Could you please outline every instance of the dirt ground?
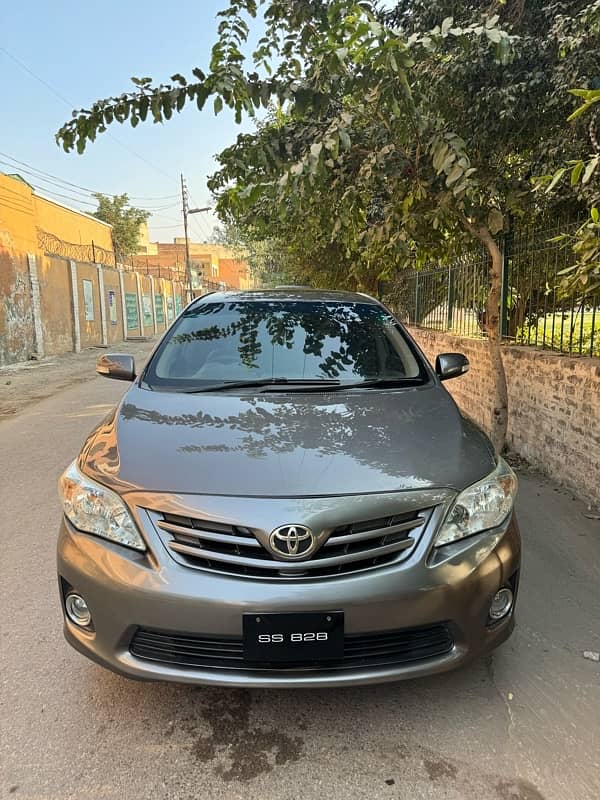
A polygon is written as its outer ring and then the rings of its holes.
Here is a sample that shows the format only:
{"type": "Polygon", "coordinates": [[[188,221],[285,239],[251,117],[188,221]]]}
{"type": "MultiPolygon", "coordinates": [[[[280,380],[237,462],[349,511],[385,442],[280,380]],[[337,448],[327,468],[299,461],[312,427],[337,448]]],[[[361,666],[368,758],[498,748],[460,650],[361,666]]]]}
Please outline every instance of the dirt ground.
{"type": "Polygon", "coordinates": [[[68,353],[63,355],[47,357],[38,361],[32,360],[8,366],[0,367],[0,419],[15,415],[30,405],[53,395],[63,389],[75,384],[86,382],[95,376],[95,363],[101,355],[110,351],[133,354],[139,366],[143,364],[157,341],[154,337],[145,337],[145,340],[131,340],[123,343],[119,346],[88,348],[79,353],[68,353]]]}

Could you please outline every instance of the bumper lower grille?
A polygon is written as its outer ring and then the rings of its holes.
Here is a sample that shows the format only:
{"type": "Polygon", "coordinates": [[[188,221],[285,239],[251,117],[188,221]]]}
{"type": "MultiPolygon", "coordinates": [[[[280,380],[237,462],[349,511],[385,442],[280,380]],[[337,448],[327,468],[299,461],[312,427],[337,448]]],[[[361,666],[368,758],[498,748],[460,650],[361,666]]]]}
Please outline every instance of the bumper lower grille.
{"type": "Polygon", "coordinates": [[[426,627],[372,634],[346,635],[344,641],[344,655],[342,660],[321,662],[298,662],[282,664],[256,663],[244,660],[242,639],[170,633],[140,628],[135,632],[130,645],[130,652],[137,658],[181,667],[219,670],[292,672],[297,671],[328,671],[373,668],[406,664],[445,655],[453,648],[453,642],[448,626],[442,623],[426,627]]]}
{"type": "Polygon", "coordinates": [[[351,573],[403,560],[410,555],[430,519],[432,509],[412,511],[395,515],[349,523],[332,529],[321,547],[306,561],[289,562],[276,559],[260,540],[260,533],[244,527],[167,513],[149,512],[155,528],[174,558],[183,564],[228,574],[275,579],[311,578],[351,573]]]}

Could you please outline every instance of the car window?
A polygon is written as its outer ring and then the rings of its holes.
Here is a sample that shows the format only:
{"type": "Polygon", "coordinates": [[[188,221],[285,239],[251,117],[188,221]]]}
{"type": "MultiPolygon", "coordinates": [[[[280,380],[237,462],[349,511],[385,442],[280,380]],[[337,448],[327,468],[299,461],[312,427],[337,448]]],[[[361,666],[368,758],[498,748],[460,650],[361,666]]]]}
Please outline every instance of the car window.
{"type": "Polygon", "coordinates": [[[288,380],[335,380],[351,383],[363,380],[383,378],[398,379],[419,377],[422,368],[394,318],[382,307],[372,304],[332,302],[239,301],[225,302],[208,301],[199,303],[186,311],[174,326],[150,363],[145,376],[146,383],[173,387],[268,378],[284,378],[288,380]]]}

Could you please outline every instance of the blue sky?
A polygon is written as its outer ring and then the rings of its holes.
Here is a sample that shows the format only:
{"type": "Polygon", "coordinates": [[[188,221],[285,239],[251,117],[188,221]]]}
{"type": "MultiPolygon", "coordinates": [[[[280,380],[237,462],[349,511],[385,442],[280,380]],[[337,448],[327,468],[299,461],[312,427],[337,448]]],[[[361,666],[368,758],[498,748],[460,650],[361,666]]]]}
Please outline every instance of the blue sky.
{"type": "MultiPolygon", "coordinates": [[[[150,223],[151,238],[165,241],[183,233],[180,223],[179,174],[185,172],[193,205],[206,206],[210,200],[205,178],[215,169],[214,154],[232,142],[240,131],[253,129],[252,121],[237,126],[228,110],[215,117],[211,109],[198,112],[194,105],[162,126],[147,123],[134,129],[116,124],[87,148],[83,155],[66,154],[55,144],[54,133],[70,117],[72,108],[88,107],[94,100],[128,90],[130,77],[149,75],[159,81],[178,71],[190,76],[192,66],[206,67],[216,32],[215,13],[226,4],[226,0],[145,0],[105,0],[101,2],[34,1],[1,4],[0,17],[0,152],[80,186],[112,194],[126,192],[133,198],[174,197],[163,200],[135,200],[136,205],[154,206],[173,205],[154,215],[150,223]],[[47,87],[7,55],[2,47],[52,88],[47,87]]],[[[215,221],[211,214],[192,216],[191,237],[205,239],[215,221]]],[[[26,179],[55,192],[71,194],[70,190],[44,183],[23,173],[26,179]]],[[[94,207],[54,196],[58,201],[90,211],[94,207]]],[[[20,171],[7,165],[0,154],[0,171],[20,171]]],[[[91,198],[72,194],[81,201],[91,198]]]]}

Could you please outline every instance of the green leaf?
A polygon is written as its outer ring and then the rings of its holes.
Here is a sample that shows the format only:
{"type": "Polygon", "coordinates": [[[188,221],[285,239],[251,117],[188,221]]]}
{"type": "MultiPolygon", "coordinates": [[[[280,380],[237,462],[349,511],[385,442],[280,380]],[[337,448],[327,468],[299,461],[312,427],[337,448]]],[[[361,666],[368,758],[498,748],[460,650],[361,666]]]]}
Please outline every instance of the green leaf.
{"type": "Polygon", "coordinates": [[[556,185],[560,180],[566,171],[566,168],[559,168],[555,173],[546,189],[546,192],[550,192],[556,185]]]}
{"type": "Polygon", "coordinates": [[[454,22],[453,17],[448,17],[443,20],[441,27],[441,34],[445,37],[448,33],[454,22]]]}
{"type": "Polygon", "coordinates": [[[591,178],[593,173],[597,167],[600,161],[600,155],[597,155],[589,161],[585,169],[582,180],[582,184],[588,183],[591,178]]]}
{"type": "Polygon", "coordinates": [[[496,28],[488,29],[486,27],[486,34],[488,39],[492,42],[498,44],[502,41],[502,35],[500,31],[496,28]]]}
{"type": "Polygon", "coordinates": [[[590,215],[592,220],[596,223],[600,222],[600,213],[598,208],[594,206],[594,207],[591,208],[590,215]]]}
{"type": "Polygon", "coordinates": [[[451,186],[455,182],[463,175],[464,169],[460,165],[456,164],[452,169],[448,175],[446,181],[446,186],[451,186]]]}
{"type": "Polygon", "coordinates": [[[572,169],[570,181],[571,187],[577,184],[581,175],[583,169],[584,163],[583,161],[578,161],[572,169]]]}
{"type": "Polygon", "coordinates": [[[340,128],[338,132],[340,142],[342,146],[345,150],[349,150],[351,147],[351,140],[349,135],[346,129],[340,128]]]}
{"type": "Polygon", "coordinates": [[[216,98],[215,96],[213,107],[214,105],[214,111],[215,115],[217,115],[222,111],[223,107],[223,101],[221,97],[217,96],[216,98]]]}

